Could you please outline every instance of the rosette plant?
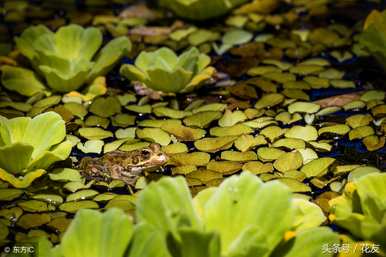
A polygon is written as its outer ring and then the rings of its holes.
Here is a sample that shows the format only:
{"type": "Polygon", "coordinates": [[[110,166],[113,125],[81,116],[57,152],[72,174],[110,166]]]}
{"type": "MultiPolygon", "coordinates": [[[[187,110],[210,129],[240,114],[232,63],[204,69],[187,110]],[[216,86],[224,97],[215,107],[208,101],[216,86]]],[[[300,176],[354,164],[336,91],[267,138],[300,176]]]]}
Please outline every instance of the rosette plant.
{"type": "MultiPolygon", "coordinates": [[[[32,66],[37,73],[44,78],[46,83],[52,90],[60,92],[67,92],[79,89],[83,85],[87,82],[93,81],[96,77],[105,75],[119,60],[123,56],[131,49],[131,43],[127,37],[120,37],[112,40],[98,52],[102,44],[103,38],[101,31],[96,28],[86,28],[76,25],[70,25],[62,27],[55,33],[43,25],[38,25],[26,29],[21,35],[15,39],[17,47],[21,53],[29,60],[32,66]]],[[[19,68],[10,66],[5,66],[2,70],[2,83],[8,89],[17,91],[22,94],[33,94],[45,87],[39,84],[38,78],[34,77],[28,69],[19,68]],[[27,89],[31,83],[32,79],[35,90],[27,89]],[[23,74],[29,78],[29,81],[23,81],[23,74]]]]}
{"type": "Polygon", "coordinates": [[[321,257],[332,256],[333,254],[323,253],[321,249],[324,244],[334,244],[339,242],[338,235],[325,227],[319,227],[325,218],[320,208],[307,200],[295,199],[287,187],[279,182],[263,183],[253,174],[245,173],[240,176],[233,176],[227,179],[218,187],[205,189],[192,199],[189,188],[184,178],[163,178],[157,182],[151,184],[138,194],[136,212],[136,219],[131,219],[121,210],[112,208],[102,214],[95,210],[80,210],[62,238],[62,243],[54,248],[48,248],[45,256],[66,257],[142,257],[146,256],[169,257],[277,257],[285,256],[290,257],[306,256],[321,257]]]}
{"type": "Polygon", "coordinates": [[[386,10],[382,12],[375,10],[366,18],[364,27],[364,31],[360,34],[359,38],[359,42],[361,46],[365,47],[383,67],[386,72],[386,10]]]}
{"type": "Polygon", "coordinates": [[[160,0],[159,4],[164,7],[170,9],[174,12],[179,16],[190,19],[197,20],[202,20],[217,17],[225,14],[231,10],[235,7],[247,2],[249,0],[212,0],[208,1],[202,0],[160,0]]]}
{"type": "Polygon", "coordinates": [[[364,240],[370,240],[380,245],[385,252],[386,250],[386,173],[372,173],[359,178],[347,184],[345,187],[343,195],[333,199],[329,203],[331,207],[331,213],[330,218],[333,222],[349,231],[355,236],[364,240]]]}
{"type": "Polygon", "coordinates": [[[59,114],[52,112],[48,112],[39,115],[31,119],[30,117],[19,117],[10,119],[0,116],[0,179],[8,182],[16,188],[24,188],[29,186],[33,180],[41,176],[46,173],[46,169],[56,162],[67,159],[70,153],[72,147],[71,143],[65,140],[66,133],[65,128],[65,123],[59,114]]]}
{"type": "Polygon", "coordinates": [[[135,61],[135,65],[125,64],[120,68],[121,75],[131,80],[139,81],[151,89],[168,93],[184,93],[189,92],[201,85],[213,75],[216,70],[212,67],[208,66],[210,63],[210,57],[205,54],[200,53],[197,48],[192,48],[178,56],[169,48],[164,47],[152,52],[148,52],[144,51],[139,54],[135,61]]]}

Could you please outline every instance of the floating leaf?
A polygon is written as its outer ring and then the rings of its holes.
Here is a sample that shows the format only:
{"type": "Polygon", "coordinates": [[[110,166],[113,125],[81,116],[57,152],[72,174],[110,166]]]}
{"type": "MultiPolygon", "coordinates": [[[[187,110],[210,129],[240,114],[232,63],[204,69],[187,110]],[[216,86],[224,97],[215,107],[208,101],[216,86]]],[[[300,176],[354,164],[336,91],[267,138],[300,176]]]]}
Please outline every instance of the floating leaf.
{"type": "Polygon", "coordinates": [[[307,177],[310,177],[321,176],[327,173],[328,172],[328,168],[335,162],[335,159],[333,158],[327,157],[323,157],[311,161],[304,165],[301,169],[302,172],[306,174],[307,177]]]}
{"type": "Polygon", "coordinates": [[[150,140],[151,142],[155,142],[161,145],[168,145],[171,141],[171,139],[168,133],[167,133],[161,129],[157,128],[144,128],[142,129],[138,129],[136,130],[136,134],[139,138],[144,139],[150,140]]]}
{"type": "Polygon", "coordinates": [[[274,163],[273,165],[276,170],[283,172],[287,172],[293,170],[295,170],[301,167],[303,163],[302,155],[297,151],[293,152],[287,153],[285,153],[280,156],[274,163]]]}
{"type": "Polygon", "coordinates": [[[285,137],[290,138],[294,138],[301,139],[305,141],[313,141],[317,139],[318,137],[318,133],[316,129],[312,126],[299,126],[297,125],[292,127],[285,133],[285,137]]]}

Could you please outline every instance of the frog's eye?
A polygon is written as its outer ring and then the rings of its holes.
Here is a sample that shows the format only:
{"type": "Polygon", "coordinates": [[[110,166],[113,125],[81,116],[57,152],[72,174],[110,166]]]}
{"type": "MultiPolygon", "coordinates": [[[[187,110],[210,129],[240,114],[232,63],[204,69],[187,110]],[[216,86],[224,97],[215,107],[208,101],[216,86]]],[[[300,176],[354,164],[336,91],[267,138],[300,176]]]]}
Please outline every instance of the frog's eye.
{"type": "Polygon", "coordinates": [[[142,149],[141,154],[145,159],[148,159],[150,157],[151,153],[147,150],[143,150],[142,149]]]}

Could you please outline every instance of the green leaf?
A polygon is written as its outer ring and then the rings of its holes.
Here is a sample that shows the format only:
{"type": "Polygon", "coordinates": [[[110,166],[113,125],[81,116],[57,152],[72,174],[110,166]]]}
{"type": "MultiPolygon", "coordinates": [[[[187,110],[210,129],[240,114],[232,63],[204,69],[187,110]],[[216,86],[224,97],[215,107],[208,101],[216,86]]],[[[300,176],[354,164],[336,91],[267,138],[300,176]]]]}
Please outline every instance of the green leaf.
{"type": "Polygon", "coordinates": [[[262,249],[266,248],[266,255],[282,240],[285,231],[290,228],[292,219],[292,212],[289,189],[285,186],[277,182],[271,182],[263,184],[257,177],[249,173],[244,173],[240,176],[233,176],[223,182],[202,207],[202,218],[206,228],[210,231],[215,231],[220,234],[222,249],[222,254],[230,254],[230,256],[237,256],[243,252],[256,251],[261,253],[262,249]],[[256,246],[256,241],[262,242],[260,246],[256,246]]]}
{"type": "Polygon", "coordinates": [[[31,27],[25,30],[20,37],[15,39],[16,43],[22,54],[28,58],[36,71],[43,75],[49,87],[58,92],[70,92],[78,89],[87,82],[91,81],[100,75],[105,75],[113,66],[131,47],[130,42],[128,38],[118,38],[113,40],[102,49],[94,61],[93,59],[102,44],[102,34],[100,30],[96,28],[84,28],[78,25],[73,25],[64,26],[54,33],[44,26],[40,25],[31,27]]]}
{"type": "Polygon", "coordinates": [[[21,35],[20,37],[15,38],[15,40],[17,47],[21,52],[25,56],[32,61],[37,55],[35,47],[35,42],[44,35],[49,35],[53,40],[53,32],[50,31],[46,26],[42,25],[37,25],[26,29],[21,35]]]}
{"type": "Polygon", "coordinates": [[[64,141],[66,134],[65,127],[65,123],[59,114],[52,112],[46,112],[36,116],[32,119],[28,117],[21,117],[9,119],[0,116],[0,168],[4,169],[9,173],[19,174],[31,171],[37,169],[45,169],[55,162],[65,160],[69,155],[73,144],[68,141],[64,141]]]}
{"type": "Polygon", "coordinates": [[[193,47],[178,56],[170,49],[165,47],[163,47],[153,52],[141,52],[137,58],[134,65],[123,65],[120,70],[121,75],[131,80],[139,81],[143,83],[148,87],[154,90],[169,93],[183,93],[190,87],[194,87],[198,86],[204,81],[208,80],[214,72],[214,67],[205,68],[210,64],[210,57],[204,54],[201,54],[197,48],[193,47]]]}
{"type": "Polygon", "coordinates": [[[296,231],[300,231],[306,229],[319,226],[326,220],[326,218],[323,212],[319,206],[313,203],[303,199],[293,199],[293,203],[295,206],[295,216],[293,222],[293,224],[296,229],[296,231]]]}
{"type": "Polygon", "coordinates": [[[76,60],[80,59],[91,60],[94,55],[102,44],[102,34],[100,30],[96,28],[91,28],[83,29],[81,26],[72,24],[67,26],[61,27],[55,34],[55,50],[57,55],[63,59],[76,60]]]}
{"type": "Polygon", "coordinates": [[[220,241],[219,237],[215,233],[209,232],[202,232],[189,228],[183,228],[178,231],[179,239],[174,237],[172,234],[168,234],[167,241],[169,251],[173,257],[220,257],[220,241]]]}
{"type": "Polygon", "coordinates": [[[62,119],[60,115],[54,112],[46,112],[35,117],[31,119],[27,127],[26,127],[22,142],[33,146],[34,150],[32,154],[32,158],[35,158],[40,155],[45,151],[50,149],[53,146],[63,141],[66,135],[65,124],[64,120],[62,119]]]}
{"type": "Polygon", "coordinates": [[[25,188],[29,187],[34,180],[40,177],[46,173],[46,172],[47,171],[40,169],[26,173],[23,177],[19,177],[17,178],[3,169],[1,167],[0,169],[0,179],[7,182],[16,188],[25,188]]]}
{"type": "Polygon", "coordinates": [[[339,244],[339,239],[338,234],[333,233],[329,228],[321,227],[317,227],[302,231],[293,238],[278,247],[271,256],[274,257],[293,257],[304,256],[323,257],[334,256],[334,253],[327,253],[323,251],[325,246],[331,247],[335,244],[339,244]]]}
{"type": "Polygon", "coordinates": [[[157,182],[151,184],[147,187],[139,194],[137,203],[136,216],[139,222],[143,222],[151,225],[165,233],[172,232],[175,236],[179,227],[188,227],[197,228],[201,225],[193,208],[190,192],[185,180],[181,177],[173,179],[171,178],[164,178],[157,182]]]}
{"type": "Polygon", "coordinates": [[[329,217],[335,223],[350,231],[354,235],[359,238],[366,240],[370,240],[380,244],[383,249],[386,249],[386,241],[384,235],[386,232],[386,222],[385,218],[386,208],[386,203],[384,200],[386,197],[386,173],[371,173],[361,177],[346,185],[343,195],[333,199],[329,202],[331,209],[332,216],[329,217]]]}
{"type": "Polygon", "coordinates": [[[102,49],[98,55],[95,62],[90,74],[88,75],[88,79],[91,80],[95,79],[98,76],[102,76],[107,74],[113,67],[115,63],[119,61],[120,58],[127,54],[131,49],[131,44],[130,40],[126,37],[119,37],[111,41],[105,46],[102,49]]]}
{"type": "Polygon", "coordinates": [[[0,167],[4,169],[8,172],[15,174],[23,174],[24,170],[28,165],[31,159],[32,153],[34,148],[30,145],[19,143],[15,143],[17,144],[7,145],[3,147],[0,147],[0,167]]]}
{"type": "Polygon", "coordinates": [[[171,257],[166,246],[165,239],[165,234],[160,230],[146,223],[141,223],[136,226],[134,231],[134,235],[131,243],[127,257],[142,257],[146,256],[163,257],[171,257]]]}
{"type": "Polygon", "coordinates": [[[63,257],[122,257],[131,238],[133,233],[133,226],[131,221],[127,215],[120,209],[111,208],[104,213],[103,214],[97,211],[84,209],[78,211],[74,219],[63,236],[61,245],[63,257]]]}
{"type": "Polygon", "coordinates": [[[38,79],[33,71],[27,69],[16,67],[5,65],[0,68],[2,74],[1,81],[3,86],[9,90],[18,92],[20,94],[26,96],[31,96],[37,93],[45,91],[45,85],[38,79]]]}

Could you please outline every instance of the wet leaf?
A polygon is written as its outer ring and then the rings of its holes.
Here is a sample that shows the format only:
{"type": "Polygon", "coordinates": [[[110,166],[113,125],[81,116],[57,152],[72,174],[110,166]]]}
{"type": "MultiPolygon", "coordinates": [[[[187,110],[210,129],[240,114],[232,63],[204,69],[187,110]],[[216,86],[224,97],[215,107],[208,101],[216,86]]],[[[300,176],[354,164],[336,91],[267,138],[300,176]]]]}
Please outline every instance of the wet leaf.
{"type": "Polygon", "coordinates": [[[0,201],[11,201],[20,197],[24,192],[23,190],[17,189],[0,189],[0,201]]]}
{"type": "Polygon", "coordinates": [[[330,133],[334,134],[343,135],[347,134],[350,130],[350,129],[347,125],[343,124],[337,124],[339,125],[335,125],[324,127],[323,127],[318,131],[319,135],[321,135],[325,133],[330,133]]]}
{"type": "Polygon", "coordinates": [[[137,137],[139,138],[148,140],[152,142],[155,142],[161,145],[168,145],[171,141],[171,139],[168,133],[159,128],[145,128],[141,129],[137,129],[136,132],[137,137]]]}
{"type": "Polygon", "coordinates": [[[224,114],[220,120],[218,122],[219,126],[222,127],[230,127],[247,119],[246,115],[241,111],[235,111],[233,112],[229,110],[226,110],[224,114]]]}
{"type": "Polygon", "coordinates": [[[170,162],[178,166],[185,165],[190,165],[203,166],[207,165],[210,159],[210,155],[208,153],[200,152],[195,152],[191,153],[183,153],[175,154],[170,157],[170,162]]]}
{"type": "Polygon", "coordinates": [[[243,152],[247,151],[256,146],[267,144],[267,142],[264,137],[259,135],[259,136],[254,137],[251,135],[241,135],[236,139],[234,143],[236,148],[240,151],[243,152]]]}
{"type": "Polygon", "coordinates": [[[205,128],[209,126],[212,122],[221,118],[222,116],[221,112],[215,111],[203,111],[205,112],[201,112],[197,113],[185,118],[183,121],[186,126],[202,128],[205,128]]]}
{"type": "Polygon", "coordinates": [[[214,127],[210,129],[210,135],[219,137],[224,136],[237,136],[245,134],[249,134],[252,133],[252,129],[249,127],[243,124],[236,124],[236,125],[229,127],[221,128],[223,127],[214,127]]]}
{"type": "Polygon", "coordinates": [[[316,129],[312,126],[302,126],[296,125],[287,130],[286,134],[285,132],[285,137],[290,138],[294,138],[301,139],[305,141],[313,141],[317,139],[318,137],[318,133],[316,129]]]}
{"type": "Polygon", "coordinates": [[[240,162],[252,161],[257,160],[257,156],[255,152],[251,151],[242,152],[232,151],[225,151],[221,152],[221,158],[222,160],[235,161],[242,161],[240,162]]]}
{"type": "Polygon", "coordinates": [[[108,138],[113,136],[113,133],[109,131],[99,128],[80,128],[78,131],[81,136],[89,140],[99,140],[108,138]]]}
{"type": "Polygon", "coordinates": [[[86,190],[81,190],[74,193],[70,194],[66,197],[66,202],[76,201],[88,199],[92,198],[97,195],[98,195],[98,191],[93,190],[89,189],[84,189],[86,190]]]}
{"type": "Polygon", "coordinates": [[[322,176],[328,172],[328,168],[335,162],[334,158],[327,157],[323,157],[311,161],[306,164],[301,168],[301,172],[303,172],[308,178],[311,177],[318,177],[322,176]]]}
{"type": "Polygon", "coordinates": [[[273,167],[272,163],[263,163],[259,161],[252,161],[246,163],[242,166],[242,170],[245,171],[252,172],[250,173],[258,175],[261,174],[268,173],[272,172],[274,168],[273,167]]]}
{"type": "Polygon", "coordinates": [[[277,148],[269,147],[260,147],[257,151],[258,158],[264,162],[269,161],[277,160],[281,155],[285,153],[285,152],[277,148]]]}
{"type": "Polygon", "coordinates": [[[319,111],[320,107],[318,104],[307,102],[296,102],[288,106],[288,112],[292,114],[296,112],[303,113],[315,113],[319,111]]]}
{"type": "Polygon", "coordinates": [[[182,140],[183,141],[194,141],[202,138],[205,136],[206,132],[205,130],[197,128],[192,128],[184,126],[180,124],[179,125],[175,124],[169,124],[165,123],[165,124],[161,126],[161,129],[173,135],[178,139],[182,140]]]}
{"type": "Polygon", "coordinates": [[[93,101],[89,108],[90,112],[101,117],[105,117],[106,118],[114,115],[115,114],[120,113],[121,109],[121,106],[119,100],[115,97],[109,97],[103,98],[101,97],[94,100],[93,101]]]}
{"type": "Polygon", "coordinates": [[[349,138],[350,140],[359,139],[365,138],[365,137],[373,135],[375,133],[373,128],[369,126],[362,126],[354,129],[349,132],[349,138]]]}
{"type": "Polygon", "coordinates": [[[42,214],[25,214],[22,216],[20,218],[17,223],[18,226],[23,228],[25,229],[29,229],[41,226],[50,222],[51,220],[51,218],[49,214],[44,213],[42,214]]]}
{"type": "Polygon", "coordinates": [[[83,200],[85,201],[70,202],[66,202],[60,205],[59,208],[62,212],[63,211],[70,213],[75,213],[81,209],[98,209],[99,207],[97,203],[93,201],[87,200],[83,200]]]}
{"type": "Polygon", "coordinates": [[[104,142],[101,140],[89,140],[84,143],[84,144],[80,142],[77,144],[77,148],[81,151],[85,153],[96,153],[98,154],[102,152],[102,149],[104,145],[104,142]]]}
{"type": "Polygon", "coordinates": [[[209,170],[215,171],[222,174],[226,175],[230,175],[240,171],[243,165],[242,163],[234,161],[215,161],[213,160],[208,163],[207,168],[209,170]]]}
{"type": "Polygon", "coordinates": [[[225,137],[207,138],[201,139],[194,142],[194,145],[198,150],[206,152],[216,152],[222,150],[224,150],[229,148],[233,145],[234,139],[235,141],[237,137],[231,136],[223,136],[225,137]]]}
{"type": "Polygon", "coordinates": [[[279,104],[284,100],[284,96],[281,94],[276,93],[273,93],[264,95],[263,96],[261,99],[259,99],[255,106],[255,108],[260,109],[270,107],[272,107],[279,104]]]}
{"type": "Polygon", "coordinates": [[[303,161],[302,156],[298,151],[294,151],[294,152],[285,153],[280,156],[273,164],[274,168],[279,171],[282,172],[286,172],[300,168],[303,164],[303,161]]]}

